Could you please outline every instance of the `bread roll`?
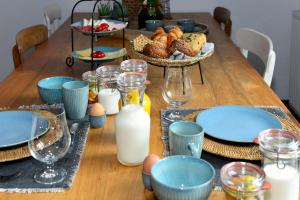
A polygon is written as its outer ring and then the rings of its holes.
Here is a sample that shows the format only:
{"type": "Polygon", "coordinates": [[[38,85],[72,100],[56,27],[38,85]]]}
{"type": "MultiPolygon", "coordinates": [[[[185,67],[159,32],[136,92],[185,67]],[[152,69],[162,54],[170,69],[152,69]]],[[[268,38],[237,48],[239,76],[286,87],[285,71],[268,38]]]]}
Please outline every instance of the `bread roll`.
{"type": "Polygon", "coordinates": [[[169,53],[168,52],[161,44],[157,43],[152,43],[154,44],[149,44],[145,45],[144,49],[143,50],[143,54],[150,57],[157,58],[162,58],[164,59],[169,57],[169,53]]]}
{"type": "Polygon", "coordinates": [[[173,54],[176,50],[188,56],[193,57],[197,55],[197,53],[193,51],[188,43],[187,43],[183,40],[181,39],[177,39],[179,40],[174,40],[171,44],[171,45],[169,49],[169,54],[173,54]]]}
{"type": "Polygon", "coordinates": [[[206,42],[206,38],[205,34],[201,33],[199,34],[189,33],[185,33],[187,34],[183,34],[183,40],[189,44],[194,52],[198,54],[198,52],[202,49],[206,42]]]}
{"type": "Polygon", "coordinates": [[[157,34],[153,39],[154,42],[158,42],[162,44],[165,49],[167,46],[167,34],[165,33],[159,33],[161,34],[157,34]]]}
{"type": "Polygon", "coordinates": [[[174,33],[176,35],[177,39],[180,39],[183,35],[183,33],[181,29],[177,26],[173,27],[172,29],[170,29],[169,33],[174,33]]]}

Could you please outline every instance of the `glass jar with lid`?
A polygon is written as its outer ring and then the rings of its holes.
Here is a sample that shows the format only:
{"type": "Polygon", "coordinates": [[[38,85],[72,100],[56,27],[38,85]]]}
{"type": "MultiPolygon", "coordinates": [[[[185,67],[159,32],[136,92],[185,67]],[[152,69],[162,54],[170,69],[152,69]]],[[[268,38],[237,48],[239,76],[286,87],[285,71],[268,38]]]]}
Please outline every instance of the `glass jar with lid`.
{"type": "Polygon", "coordinates": [[[96,71],[88,71],[82,74],[82,80],[86,81],[89,85],[89,103],[94,103],[98,102],[98,99],[99,85],[96,73],[96,71]]]}
{"type": "MultiPolygon", "coordinates": [[[[121,63],[121,67],[120,67],[122,72],[133,72],[138,73],[144,75],[146,81],[144,82],[147,84],[151,83],[147,80],[147,78],[148,72],[147,74],[148,67],[147,62],[143,60],[137,59],[128,59],[130,60],[126,60],[121,63]]],[[[142,104],[146,112],[150,115],[151,111],[151,100],[149,96],[148,96],[145,92],[143,96],[143,100],[142,104]]],[[[133,97],[132,99],[134,99],[133,97]]]]}
{"type": "Polygon", "coordinates": [[[150,117],[143,108],[142,105],[144,93],[146,87],[145,82],[145,77],[143,74],[132,72],[126,72],[119,75],[117,81],[118,90],[120,91],[121,95],[122,103],[122,107],[116,118],[116,133],[117,155],[119,162],[125,165],[137,165],[141,164],[149,152],[150,123],[150,117]]]}
{"type": "Polygon", "coordinates": [[[300,152],[300,141],[299,136],[295,134],[285,130],[279,129],[269,129],[260,133],[258,138],[260,151],[262,152],[263,156],[263,168],[266,174],[266,180],[272,184],[272,189],[266,192],[265,200],[283,200],[281,199],[298,200],[299,198],[299,168],[298,168],[300,152]]]}
{"type": "Polygon", "coordinates": [[[232,162],[223,166],[220,173],[221,175],[222,187],[225,192],[226,196],[226,200],[264,200],[264,190],[268,189],[270,186],[265,180],[265,174],[263,170],[259,167],[253,164],[245,162],[232,162]]]}
{"type": "Polygon", "coordinates": [[[98,97],[99,101],[103,106],[106,112],[106,114],[110,115],[115,114],[119,112],[119,106],[120,94],[118,90],[117,89],[117,78],[120,73],[120,67],[117,65],[106,65],[99,67],[96,71],[97,79],[99,83],[99,90],[98,97]]]}

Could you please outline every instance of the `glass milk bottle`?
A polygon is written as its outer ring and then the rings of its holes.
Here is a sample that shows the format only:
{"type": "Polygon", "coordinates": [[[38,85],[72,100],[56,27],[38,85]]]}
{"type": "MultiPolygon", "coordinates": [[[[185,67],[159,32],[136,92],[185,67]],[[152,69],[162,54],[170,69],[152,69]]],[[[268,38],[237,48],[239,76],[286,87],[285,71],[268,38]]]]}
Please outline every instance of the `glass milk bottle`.
{"type": "Polygon", "coordinates": [[[121,94],[122,103],[122,107],[116,118],[116,133],[117,155],[119,162],[124,165],[131,166],[142,164],[144,158],[148,155],[149,151],[150,123],[150,117],[145,111],[142,106],[142,102],[145,89],[145,77],[141,74],[129,72],[124,73],[120,74],[117,80],[117,87],[121,94]],[[127,98],[133,94],[138,96],[139,102],[136,104],[133,103],[127,98]]]}
{"type": "Polygon", "coordinates": [[[266,180],[271,183],[272,187],[271,190],[267,191],[265,197],[266,200],[299,200],[299,178],[298,163],[300,152],[300,147],[299,149],[300,141],[299,136],[290,132],[284,130],[276,129],[270,129],[262,132],[259,136],[259,145],[260,149],[263,154],[263,168],[265,172],[266,176],[266,180]]]}
{"type": "Polygon", "coordinates": [[[105,65],[98,68],[97,68],[96,72],[99,84],[99,92],[98,97],[99,101],[103,106],[105,110],[106,114],[110,115],[117,114],[119,111],[119,107],[118,103],[120,99],[120,94],[118,90],[117,89],[117,78],[120,73],[120,67],[117,65],[105,65]]]}

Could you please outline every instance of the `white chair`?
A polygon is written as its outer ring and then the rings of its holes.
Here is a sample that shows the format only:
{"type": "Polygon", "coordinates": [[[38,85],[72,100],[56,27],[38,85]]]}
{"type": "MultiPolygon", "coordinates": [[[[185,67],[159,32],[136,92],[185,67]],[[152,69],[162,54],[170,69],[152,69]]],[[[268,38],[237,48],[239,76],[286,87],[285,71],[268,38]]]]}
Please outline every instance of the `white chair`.
{"type": "Polygon", "coordinates": [[[264,75],[263,73],[263,78],[270,87],[272,80],[275,65],[276,55],[273,49],[273,44],[271,40],[268,36],[257,31],[252,29],[246,28],[240,28],[237,32],[237,44],[241,49],[242,54],[247,58],[248,56],[248,51],[249,51],[257,56],[261,59],[265,66],[264,75]]]}
{"type": "Polygon", "coordinates": [[[62,20],[61,13],[61,9],[59,5],[57,4],[49,4],[51,5],[47,5],[44,9],[44,15],[46,24],[48,28],[48,34],[49,36],[55,32],[59,27],[61,24],[61,18],[62,20]]]}

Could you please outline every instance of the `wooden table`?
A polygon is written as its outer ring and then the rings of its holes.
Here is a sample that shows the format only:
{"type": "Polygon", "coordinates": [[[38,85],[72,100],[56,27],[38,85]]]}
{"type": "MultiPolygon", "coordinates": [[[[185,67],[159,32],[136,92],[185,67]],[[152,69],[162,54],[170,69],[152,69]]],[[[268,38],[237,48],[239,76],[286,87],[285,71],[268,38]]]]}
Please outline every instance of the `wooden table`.
{"type": "MultiPolygon", "coordinates": [[[[201,85],[197,66],[192,68],[193,98],[184,107],[188,108],[205,107],[228,104],[251,105],[276,105],[284,109],[288,115],[294,119],[288,110],[272,90],[268,87],[260,76],[241,54],[239,50],[223,32],[208,12],[192,15],[198,21],[209,25],[209,40],[215,42],[215,54],[208,59],[202,62],[205,85],[201,85]]],[[[154,195],[150,192],[144,190],[141,177],[141,166],[133,167],[122,166],[117,160],[114,130],[114,117],[108,117],[108,121],[102,129],[92,129],[89,134],[88,141],[81,164],[80,169],[76,175],[74,182],[70,190],[62,193],[46,193],[20,194],[0,193],[0,199],[11,200],[41,200],[94,199],[154,199],[154,195]]],[[[88,64],[77,61],[72,69],[65,66],[65,58],[71,53],[69,20],[60,29],[49,38],[48,42],[40,46],[35,53],[0,84],[0,107],[9,106],[13,108],[26,104],[41,104],[36,86],[38,80],[49,76],[64,75],[80,78],[82,73],[89,70],[88,64]]],[[[161,95],[161,89],[163,72],[162,68],[150,67],[149,78],[152,83],[148,88],[147,92],[152,101],[151,126],[151,137],[150,152],[161,155],[163,151],[163,145],[161,140],[160,109],[168,107],[161,95]]],[[[91,38],[75,33],[75,49],[89,47],[91,38]]],[[[121,46],[121,40],[114,38],[101,39],[104,45],[121,46]]],[[[219,200],[224,199],[224,194],[220,192],[213,192],[210,198],[212,200],[219,200]]],[[[190,17],[190,14],[173,15],[178,18],[181,16],[190,17]]]]}

